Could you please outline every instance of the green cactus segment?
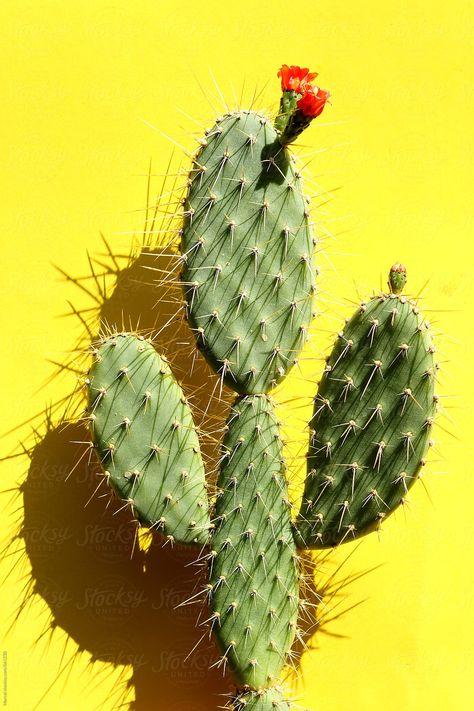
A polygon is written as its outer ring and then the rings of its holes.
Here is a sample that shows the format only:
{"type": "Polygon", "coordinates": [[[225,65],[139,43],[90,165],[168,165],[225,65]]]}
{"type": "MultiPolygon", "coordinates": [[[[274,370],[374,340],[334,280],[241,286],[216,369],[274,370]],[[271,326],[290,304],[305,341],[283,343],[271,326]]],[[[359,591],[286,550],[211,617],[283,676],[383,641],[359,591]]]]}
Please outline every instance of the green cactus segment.
{"type": "Polygon", "coordinates": [[[303,196],[301,178],[288,151],[278,143],[276,130],[267,119],[252,112],[241,112],[225,115],[207,134],[205,144],[197,155],[185,204],[185,218],[182,237],[183,279],[190,323],[196,335],[198,345],[213,367],[233,390],[246,394],[267,392],[282,379],[295,362],[306,338],[311,319],[315,277],[314,248],[308,210],[308,200],[303,196]]]}
{"type": "Polygon", "coordinates": [[[95,353],[96,359],[89,373],[89,415],[94,443],[103,469],[112,488],[123,501],[129,503],[140,522],[179,542],[204,544],[208,539],[209,519],[203,464],[197,435],[189,406],[164,357],[157,354],[152,345],[143,338],[125,334],[120,334],[103,340],[95,353]]]}
{"type": "Polygon", "coordinates": [[[247,691],[240,694],[232,700],[228,707],[229,711],[290,711],[290,704],[284,697],[280,689],[276,688],[269,688],[256,691],[247,691]]]}
{"type": "Polygon", "coordinates": [[[430,441],[437,400],[434,391],[436,368],[428,323],[423,320],[415,303],[394,293],[375,297],[354,315],[338,338],[323,375],[314,404],[308,458],[308,471],[297,527],[300,547],[320,548],[335,545],[362,535],[378,527],[382,520],[404,502],[408,490],[419,476],[430,441]]]}
{"type": "Polygon", "coordinates": [[[232,409],[223,446],[222,464],[218,481],[215,526],[210,557],[210,596],[213,627],[222,653],[221,662],[232,669],[238,682],[256,689],[276,683],[295,636],[298,610],[298,559],[292,533],[289,502],[282,458],[282,445],[272,406],[266,395],[240,398],[232,409]]]}
{"type": "Polygon", "coordinates": [[[407,278],[406,270],[405,266],[399,263],[395,263],[391,268],[389,274],[389,286],[391,293],[398,294],[402,292],[406,284],[407,278]]]}

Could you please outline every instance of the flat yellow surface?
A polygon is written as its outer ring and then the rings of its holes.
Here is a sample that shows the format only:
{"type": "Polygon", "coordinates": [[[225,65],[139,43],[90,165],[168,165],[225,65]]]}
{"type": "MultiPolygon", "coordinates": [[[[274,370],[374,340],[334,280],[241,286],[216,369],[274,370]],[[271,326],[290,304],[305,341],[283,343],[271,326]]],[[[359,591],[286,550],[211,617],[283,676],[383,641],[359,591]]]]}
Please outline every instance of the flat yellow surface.
{"type": "MultiPolygon", "coordinates": [[[[319,573],[326,577],[353,553],[333,579],[336,586],[349,576],[378,567],[350,584],[319,613],[325,621],[304,658],[296,688],[299,705],[319,711],[444,711],[473,709],[474,486],[472,460],[473,381],[472,112],[472,2],[394,2],[326,0],[315,3],[134,0],[4,1],[0,5],[1,131],[2,343],[2,434],[29,419],[38,430],[36,448],[28,425],[2,438],[2,455],[18,453],[20,440],[30,455],[2,463],[2,530],[8,545],[1,571],[2,644],[7,708],[14,710],[110,711],[135,698],[137,711],[209,711],[221,704],[230,682],[207,668],[215,658],[209,646],[184,659],[198,638],[193,608],[172,609],[192,590],[188,553],[150,550],[143,567],[141,553],[130,559],[131,539],[126,524],[97,499],[83,508],[93,489],[83,461],[66,483],[65,478],[85,446],[72,444],[74,425],[44,435],[44,409],[68,395],[77,379],[71,370],[45,384],[85,331],[70,309],[90,309],[85,316],[94,330],[102,283],[65,281],[53,264],[75,279],[90,275],[87,250],[94,258],[104,252],[101,231],[116,254],[127,254],[143,223],[150,158],[154,175],[165,173],[173,146],[161,133],[193,149],[191,133],[202,129],[180,110],[207,126],[223,107],[210,68],[226,100],[234,105],[234,92],[248,103],[257,88],[256,108],[275,109],[279,91],[276,71],[283,62],[303,64],[320,71],[321,86],[332,91],[332,104],[306,133],[301,150],[317,186],[308,184],[323,235],[321,316],[302,367],[306,382],[294,372],[277,396],[283,402],[315,391],[322,353],[353,301],[379,288],[391,263],[400,259],[408,266],[410,293],[422,292],[422,304],[438,336],[443,411],[424,484],[410,495],[410,508],[390,519],[381,535],[342,548],[319,573]]],[[[309,400],[302,400],[300,409],[283,404],[281,412],[293,453],[304,451],[309,400]]],[[[154,299],[131,282],[122,284],[123,320],[154,299]]],[[[152,196],[159,191],[160,177],[152,178],[152,196]]],[[[291,460],[292,475],[302,474],[291,460]]]]}

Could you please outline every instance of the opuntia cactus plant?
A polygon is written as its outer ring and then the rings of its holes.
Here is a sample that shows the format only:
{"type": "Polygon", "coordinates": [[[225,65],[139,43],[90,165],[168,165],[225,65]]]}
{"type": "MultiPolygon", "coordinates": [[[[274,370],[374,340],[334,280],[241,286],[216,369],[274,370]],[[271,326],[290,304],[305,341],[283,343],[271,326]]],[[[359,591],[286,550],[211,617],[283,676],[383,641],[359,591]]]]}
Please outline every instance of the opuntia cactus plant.
{"type": "Polygon", "coordinates": [[[254,111],[238,111],[221,116],[201,140],[189,177],[181,236],[181,270],[188,317],[198,345],[224,384],[238,393],[226,423],[215,495],[208,497],[198,436],[189,405],[165,358],[142,336],[124,333],[105,336],[94,350],[95,361],[88,375],[88,414],[94,445],[108,483],[140,522],[170,540],[200,546],[198,560],[207,562],[209,577],[203,593],[210,607],[208,622],[221,649],[217,665],[232,670],[238,690],[227,706],[235,711],[284,711],[291,708],[278,682],[298,634],[301,568],[298,549],[335,546],[374,529],[400,503],[423,465],[436,407],[434,350],[428,328],[415,303],[401,294],[406,278],[405,268],[396,264],[390,272],[389,291],[363,303],[338,336],[314,400],[306,483],[299,516],[292,522],[280,430],[270,392],[297,361],[311,323],[317,271],[308,199],[303,194],[302,177],[288,146],[323,109],[329,94],[313,85],[316,73],[286,64],[279,71],[282,85],[280,112],[274,123],[254,111]]]}

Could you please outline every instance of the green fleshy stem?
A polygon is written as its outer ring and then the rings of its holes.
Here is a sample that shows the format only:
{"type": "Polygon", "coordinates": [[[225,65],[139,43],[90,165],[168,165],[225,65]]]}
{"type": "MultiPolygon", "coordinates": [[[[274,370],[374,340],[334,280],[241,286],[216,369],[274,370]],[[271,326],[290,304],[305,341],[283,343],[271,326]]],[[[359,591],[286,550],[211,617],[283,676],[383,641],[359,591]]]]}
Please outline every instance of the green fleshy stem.
{"type": "Polygon", "coordinates": [[[280,101],[279,113],[275,120],[275,128],[282,133],[284,132],[288,124],[292,114],[297,110],[297,102],[302,95],[294,91],[283,91],[280,101]]]}
{"type": "Polygon", "coordinates": [[[311,123],[315,116],[306,114],[298,108],[298,102],[302,95],[294,91],[283,91],[280,103],[279,113],[275,121],[275,128],[279,131],[278,142],[281,146],[286,146],[295,141],[299,136],[311,123]]]}

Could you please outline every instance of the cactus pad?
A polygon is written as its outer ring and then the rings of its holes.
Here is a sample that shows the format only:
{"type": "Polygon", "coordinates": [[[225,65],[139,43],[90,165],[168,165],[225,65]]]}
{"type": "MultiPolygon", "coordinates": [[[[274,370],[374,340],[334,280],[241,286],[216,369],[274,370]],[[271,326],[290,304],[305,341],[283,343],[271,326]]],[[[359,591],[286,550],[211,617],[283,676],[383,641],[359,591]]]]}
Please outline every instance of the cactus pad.
{"type": "Polygon", "coordinates": [[[124,333],[103,340],[95,353],[96,359],[89,373],[89,415],[94,443],[108,482],[119,497],[130,505],[140,522],[179,542],[204,544],[208,537],[209,517],[203,465],[191,412],[180,387],[174,378],[164,357],[158,355],[151,344],[142,338],[124,333]]]}
{"type": "Polygon", "coordinates": [[[308,472],[297,527],[299,535],[298,545],[316,548],[332,546],[369,532],[404,501],[408,490],[418,478],[430,440],[437,399],[434,393],[436,369],[428,323],[424,321],[415,303],[403,296],[392,293],[375,297],[368,304],[362,304],[338,338],[325,370],[314,402],[308,458],[308,472]]]}
{"type": "Polygon", "coordinates": [[[308,212],[308,202],[302,193],[302,181],[288,150],[278,143],[276,130],[267,119],[253,112],[240,111],[225,116],[209,131],[195,160],[185,205],[185,219],[182,237],[183,269],[182,275],[190,322],[202,352],[231,388],[241,393],[265,393],[278,383],[294,363],[304,343],[311,318],[315,276],[314,251],[308,212]]]}
{"type": "Polygon", "coordinates": [[[284,664],[295,634],[298,609],[298,562],[290,521],[290,509],[282,459],[282,446],[272,406],[266,395],[241,397],[232,409],[223,446],[223,460],[218,482],[215,529],[211,542],[210,582],[213,628],[223,655],[221,659],[231,667],[238,682],[256,689],[274,684],[284,664]]]}

